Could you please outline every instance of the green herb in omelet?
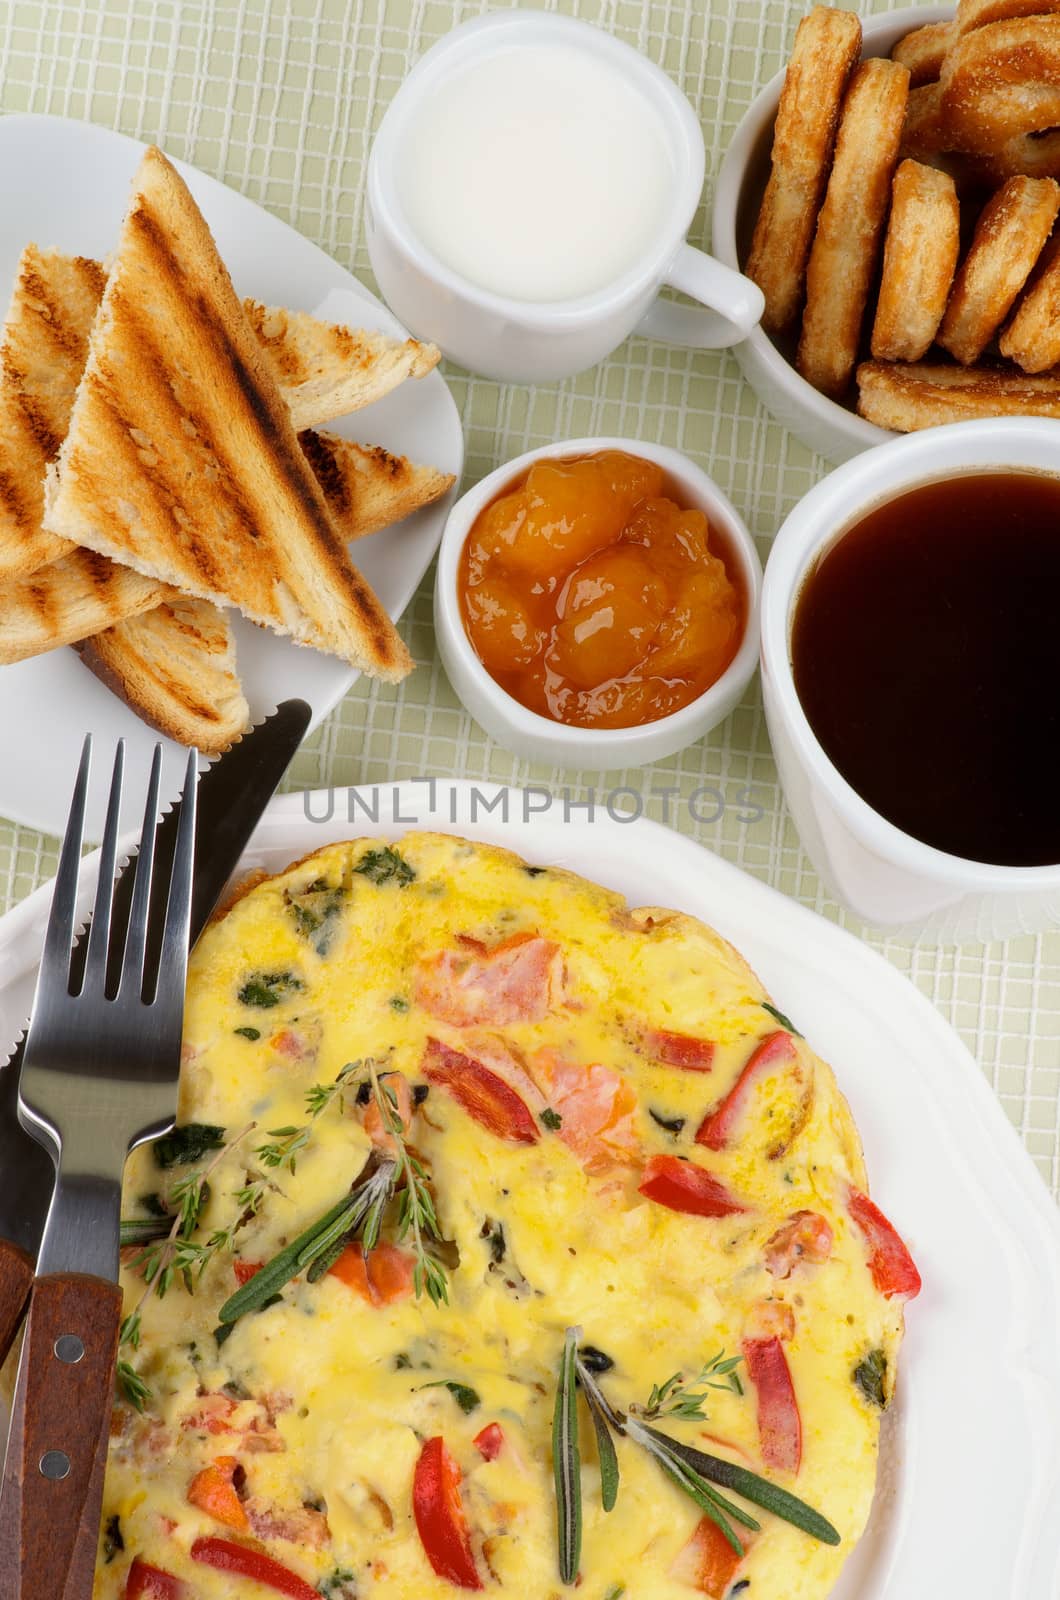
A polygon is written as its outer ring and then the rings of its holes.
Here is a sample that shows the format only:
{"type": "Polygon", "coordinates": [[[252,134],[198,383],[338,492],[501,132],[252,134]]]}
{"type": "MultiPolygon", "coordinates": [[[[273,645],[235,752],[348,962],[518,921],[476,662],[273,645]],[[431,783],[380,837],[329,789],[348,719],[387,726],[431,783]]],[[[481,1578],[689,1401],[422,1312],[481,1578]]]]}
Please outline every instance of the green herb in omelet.
{"type": "Polygon", "coordinates": [[[224,1143],[225,1128],[221,1126],[193,1122],[173,1128],[171,1132],[154,1141],[153,1152],[156,1164],[164,1170],[179,1165],[188,1165],[197,1162],[209,1151],[220,1149],[224,1143]]]}
{"type": "Polygon", "coordinates": [[[342,886],[332,887],[323,879],[318,879],[296,894],[286,890],[286,901],[299,934],[309,941],[316,953],[322,957],[328,953],[334,937],[347,892],[342,886]]]}
{"type": "Polygon", "coordinates": [[[762,1002],[761,1007],[777,1021],[787,1031],[798,1037],[804,1037],[801,1033],[784,1013],[768,1002],[762,1002]]]}
{"type": "Polygon", "coordinates": [[[442,1387],[446,1388],[453,1396],[464,1413],[469,1414],[478,1408],[481,1402],[478,1392],[470,1386],[454,1380],[448,1380],[442,1379],[418,1386],[423,1389],[442,1387]]]}
{"type": "Polygon", "coordinates": [[[400,853],[389,845],[380,850],[368,850],[353,871],[378,886],[393,882],[400,888],[406,887],[416,880],[416,872],[400,853]]]}
{"type": "Polygon", "coordinates": [[[247,979],[238,992],[238,999],[242,1004],[265,1009],[278,1005],[287,995],[304,989],[303,981],[290,972],[266,973],[254,973],[247,979]]]}
{"type": "Polygon", "coordinates": [[[868,1402],[884,1410],[887,1405],[886,1389],[887,1357],[882,1348],[876,1348],[869,1352],[856,1366],[852,1375],[854,1383],[868,1402]]]}

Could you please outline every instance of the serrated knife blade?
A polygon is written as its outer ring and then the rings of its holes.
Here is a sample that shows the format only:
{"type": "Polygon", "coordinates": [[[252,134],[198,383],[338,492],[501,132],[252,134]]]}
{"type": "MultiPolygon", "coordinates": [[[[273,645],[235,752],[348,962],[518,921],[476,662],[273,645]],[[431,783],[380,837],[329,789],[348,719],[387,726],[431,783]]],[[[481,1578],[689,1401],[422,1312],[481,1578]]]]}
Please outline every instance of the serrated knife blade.
{"type": "MultiPolygon", "coordinates": [[[[312,709],[301,699],[287,700],[202,773],[198,786],[198,833],[191,913],[191,944],[202,932],[253,831],[307,731],[312,709]]],[[[35,1261],[52,1195],[54,1172],[51,1156],[19,1125],[17,1106],[23,1039],[19,1039],[0,1073],[0,1235],[20,1247],[35,1261]]],[[[179,818],[179,804],[161,816],[156,832],[157,881],[168,883],[179,818]]],[[[126,922],[131,901],[133,875],[128,862],[119,875],[113,904],[116,925],[126,922]]],[[[75,946],[73,964],[84,957],[88,937],[82,933],[75,946]]]]}

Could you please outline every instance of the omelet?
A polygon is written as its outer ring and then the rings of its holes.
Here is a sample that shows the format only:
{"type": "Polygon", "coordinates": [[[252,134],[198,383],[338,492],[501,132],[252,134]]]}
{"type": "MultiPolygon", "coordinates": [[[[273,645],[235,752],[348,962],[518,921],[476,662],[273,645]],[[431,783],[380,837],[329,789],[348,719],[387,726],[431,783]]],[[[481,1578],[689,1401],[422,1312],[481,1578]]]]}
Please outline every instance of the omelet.
{"type": "Polygon", "coordinates": [[[869,1195],[857,1131],[833,1076],[731,946],[697,920],[663,909],[633,909],[608,889],[479,843],[424,833],[336,844],[245,890],[202,936],[190,962],[178,1128],[129,1159],[123,1208],[125,1321],[94,1595],[100,1600],[292,1596],[296,1600],[449,1600],[461,1589],[558,1600],[577,1583],[579,1600],[822,1599],[866,1525],[874,1491],[882,1414],[893,1394],[904,1307],[921,1283],[907,1249],[869,1195]],[[765,1481],[817,1515],[809,1530],[742,1490],[765,1481]]]}

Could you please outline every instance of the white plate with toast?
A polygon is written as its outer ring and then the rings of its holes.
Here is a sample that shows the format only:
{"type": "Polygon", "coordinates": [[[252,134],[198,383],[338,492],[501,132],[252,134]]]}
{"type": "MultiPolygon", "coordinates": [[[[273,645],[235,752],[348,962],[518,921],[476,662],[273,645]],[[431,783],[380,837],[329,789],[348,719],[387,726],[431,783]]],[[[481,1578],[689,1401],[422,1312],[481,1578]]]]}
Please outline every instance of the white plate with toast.
{"type": "MultiPolygon", "coordinates": [[[[93,125],[53,117],[20,115],[0,118],[0,296],[7,298],[27,243],[99,261],[114,253],[144,145],[93,125]]],[[[85,732],[91,731],[105,749],[124,736],[131,768],[145,771],[158,736],[81,663],[74,649],[58,648],[0,669],[0,814],[50,833],[61,833],[70,779],[85,732]]],[[[324,322],[406,337],[384,306],[345,269],[279,219],[194,168],[178,167],[209,227],[238,294],[272,307],[310,313],[324,322]]],[[[329,434],[375,447],[460,477],[464,446],[457,409],[439,373],[408,380],[369,406],[327,424],[329,434]]],[[[230,610],[239,672],[252,720],[259,720],[283,697],[298,696],[310,703],[315,726],[342,697],[358,674],[348,663],[258,627],[230,610]]],[[[388,614],[396,619],[408,603],[436,549],[452,495],[448,495],[393,526],[358,541],[353,557],[388,614]]],[[[181,750],[166,740],[165,790],[176,793],[182,769],[181,750]]],[[[89,836],[99,829],[105,797],[101,791],[90,798],[89,836]]]]}

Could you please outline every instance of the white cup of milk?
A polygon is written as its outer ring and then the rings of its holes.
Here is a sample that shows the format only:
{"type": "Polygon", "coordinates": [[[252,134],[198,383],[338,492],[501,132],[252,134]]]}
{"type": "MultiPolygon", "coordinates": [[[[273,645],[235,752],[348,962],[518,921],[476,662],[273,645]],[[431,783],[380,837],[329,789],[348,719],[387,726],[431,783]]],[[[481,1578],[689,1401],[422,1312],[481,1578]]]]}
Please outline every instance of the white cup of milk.
{"type": "Polygon", "coordinates": [[[634,332],[692,347],[718,349],[744,340],[759,318],[764,304],[758,286],[685,241],[703,186],[706,152],[694,109],[665,73],[634,49],[589,24],[561,15],[517,10],[478,17],[455,28],[421,58],[391,102],[374,143],[368,169],[367,242],[374,272],[386,302],[415,336],[436,342],[447,356],[480,376],[526,382],[557,380],[595,365],[634,332]],[[658,298],[664,284],[700,302],[697,308],[658,298]]]}

